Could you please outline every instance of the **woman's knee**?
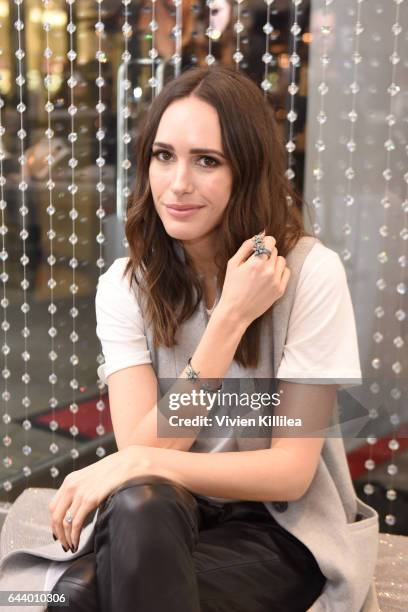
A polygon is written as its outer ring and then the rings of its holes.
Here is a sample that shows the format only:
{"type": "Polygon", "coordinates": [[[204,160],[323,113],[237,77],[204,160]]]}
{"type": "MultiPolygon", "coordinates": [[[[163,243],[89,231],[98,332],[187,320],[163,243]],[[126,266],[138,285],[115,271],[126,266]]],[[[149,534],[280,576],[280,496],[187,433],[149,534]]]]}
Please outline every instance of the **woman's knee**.
{"type": "Polygon", "coordinates": [[[142,521],[145,529],[151,521],[157,528],[160,515],[167,511],[183,509],[189,517],[192,527],[196,521],[197,503],[193,495],[181,485],[167,478],[153,475],[135,477],[126,481],[112,493],[106,501],[102,514],[114,515],[122,521],[127,522],[126,517],[135,522],[142,521]],[[139,518],[142,513],[143,519],[139,518]]]}

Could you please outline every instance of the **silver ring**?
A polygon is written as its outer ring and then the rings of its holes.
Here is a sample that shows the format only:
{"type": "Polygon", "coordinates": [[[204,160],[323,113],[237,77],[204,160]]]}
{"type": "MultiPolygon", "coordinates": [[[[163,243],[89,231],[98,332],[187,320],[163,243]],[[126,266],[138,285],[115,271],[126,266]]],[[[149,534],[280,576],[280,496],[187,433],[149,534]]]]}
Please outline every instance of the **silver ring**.
{"type": "Polygon", "coordinates": [[[70,524],[71,522],[72,524],[73,518],[73,517],[70,511],[68,511],[65,516],[65,521],[70,524]]]}
{"type": "Polygon", "coordinates": [[[259,235],[258,235],[253,238],[254,246],[254,254],[255,256],[259,256],[263,254],[267,254],[268,258],[269,259],[271,255],[271,251],[265,247],[261,236],[259,235]]]}

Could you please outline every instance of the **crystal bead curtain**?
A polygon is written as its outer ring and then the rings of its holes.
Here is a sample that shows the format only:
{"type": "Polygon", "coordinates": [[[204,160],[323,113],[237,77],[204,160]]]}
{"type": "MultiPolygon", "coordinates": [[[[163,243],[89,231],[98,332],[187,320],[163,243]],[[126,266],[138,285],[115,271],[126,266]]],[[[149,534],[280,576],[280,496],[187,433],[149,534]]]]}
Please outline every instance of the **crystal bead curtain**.
{"type": "Polygon", "coordinates": [[[274,108],[287,151],[287,177],[302,191],[311,209],[310,229],[341,257],[347,272],[356,313],[364,377],[371,378],[368,406],[371,430],[362,442],[366,443],[364,492],[369,502],[374,488],[371,476],[380,463],[379,440],[388,436],[386,525],[399,528],[393,505],[397,495],[398,455],[403,443],[404,405],[406,401],[406,306],[408,223],[405,112],[406,116],[407,18],[407,1],[319,0],[113,0],[0,0],[0,186],[3,331],[2,354],[2,470],[0,482],[4,499],[13,499],[17,489],[34,483],[38,473],[47,476],[47,485],[57,486],[65,472],[102,457],[114,448],[106,389],[95,373],[103,358],[95,333],[94,298],[98,277],[117,256],[126,256],[127,243],[123,238],[124,206],[135,176],[134,149],[139,119],[166,82],[192,66],[224,64],[252,76],[274,108]]]}

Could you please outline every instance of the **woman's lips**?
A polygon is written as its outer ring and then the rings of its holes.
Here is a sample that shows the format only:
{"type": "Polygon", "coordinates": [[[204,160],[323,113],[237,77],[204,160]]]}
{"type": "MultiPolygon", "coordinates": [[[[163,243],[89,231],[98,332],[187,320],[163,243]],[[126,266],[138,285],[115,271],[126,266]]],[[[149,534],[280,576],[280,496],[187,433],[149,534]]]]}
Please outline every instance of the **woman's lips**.
{"type": "Polygon", "coordinates": [[[204,207],[196,207],[188,209],[179,209],[173,208],[170,206],[166,206],[166,208],[171,215],[180,218],[186,217],[197,213],[197,212],[203,208],[204,207]]]}

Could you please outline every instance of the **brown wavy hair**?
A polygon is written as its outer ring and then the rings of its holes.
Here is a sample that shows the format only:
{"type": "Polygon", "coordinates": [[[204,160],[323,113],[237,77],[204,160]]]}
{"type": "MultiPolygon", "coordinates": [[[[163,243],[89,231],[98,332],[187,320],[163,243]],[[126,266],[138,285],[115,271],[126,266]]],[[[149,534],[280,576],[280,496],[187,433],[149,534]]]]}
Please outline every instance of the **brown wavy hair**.
{"type": "MultiPolygon", "coordinates": [[[[215,255],[215,261],[219,269],[218,284],[222,290],[228,261],[246,239],[266,229],[266,234],[274,236],[279,255],[285,257],[301,237],[309,235],[305,230],[300,207],[303,201],[286,177],[286,155],[272,107],[257,84],[244,74],[228,67],[218,65],[214,67],[193,67],[167,83],[152,103],[143,119],[136,146],[136,176],[135,187],[127,203],[125,233],[129,246],[129,258],[123,276],[131,270],[130,287],[133,277],[146,298],[145,323],[152,326],[154,346],[175,346],[178,327],[192,316],[204,294],[192,260],[185,252],[185,266],[174,247],[174,239],[168,235],[155,208],[149,182],[149,169],[152,147],[162,115],[172,102],[192,95],[213,106],[218,113],[221,129],[223,151],[229,161],[233,178],[230,198],[219,226],[219,251],[215,255]]],[[[255,367],[258,363],[262,322],[273,306],[252,322],[246,330],[236,350],[234,360],[245,367],[255,367]]]]}

